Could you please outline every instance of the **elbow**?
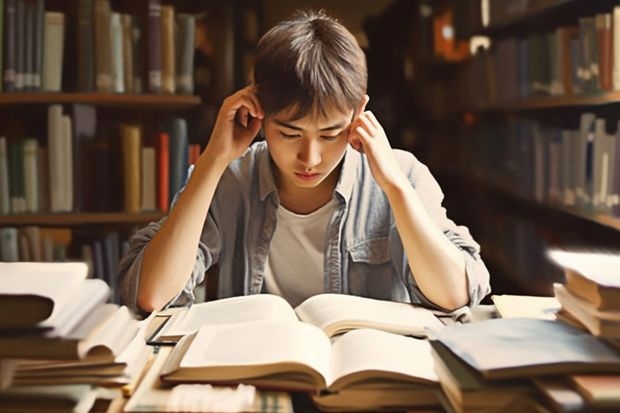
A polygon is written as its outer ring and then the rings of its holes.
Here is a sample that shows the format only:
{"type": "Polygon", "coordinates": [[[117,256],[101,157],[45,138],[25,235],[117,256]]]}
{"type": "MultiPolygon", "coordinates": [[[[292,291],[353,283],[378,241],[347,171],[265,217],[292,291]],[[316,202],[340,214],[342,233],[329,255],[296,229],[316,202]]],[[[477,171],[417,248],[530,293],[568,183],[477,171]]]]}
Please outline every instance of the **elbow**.
{"type": "Polygon", "coordinates": [[[149,313],[161,310],[167,302],[163,298],[158,296],[155,291],[150,291],[152,290],[141,285],[138,290],[136,300],[136,304],[138,308],[145,312],[149,313]]]}

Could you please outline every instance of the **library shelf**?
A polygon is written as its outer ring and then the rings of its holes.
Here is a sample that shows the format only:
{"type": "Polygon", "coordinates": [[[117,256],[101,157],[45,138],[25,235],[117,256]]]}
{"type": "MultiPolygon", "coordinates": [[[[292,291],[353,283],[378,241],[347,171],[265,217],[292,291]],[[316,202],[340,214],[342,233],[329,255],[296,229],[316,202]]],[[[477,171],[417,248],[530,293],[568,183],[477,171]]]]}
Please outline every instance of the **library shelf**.
{"type": "Polygon", "coordinates": [[[165,215],[160,211],[154,211],[152,212],[129,213],[121,212],[106,212],[68,213],[48,213],[26,214],[16,214],[0,215],[0,226],[13,225],[69,226],[101,224],[135,224],[146,223],[159,220],[165,215]]]}
{"type": "Polygon", "coordinates": [[[132,94],[110,93],[77,93],[21,92],[19,93],[0,93],[0,106],[4,105],[27,104],[36,104],[77,103],[90,104],[95,106],[126,107],[134,107],[136,104],[146,108],[167,109],[181,109],[190,108],[201,104],[201,97],[194,95],[168,94],[132,94]]]}

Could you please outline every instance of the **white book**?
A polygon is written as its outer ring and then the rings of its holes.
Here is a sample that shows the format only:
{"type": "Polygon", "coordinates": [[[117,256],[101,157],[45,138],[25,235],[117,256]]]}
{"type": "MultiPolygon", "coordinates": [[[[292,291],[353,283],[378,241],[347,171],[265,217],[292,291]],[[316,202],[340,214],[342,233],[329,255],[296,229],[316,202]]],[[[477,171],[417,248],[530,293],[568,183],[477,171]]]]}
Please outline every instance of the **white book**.
{"type": "Polygon", "coordinates": [[[6,137],[2,136],[0,139],[0,214],[3,215],[11,213],[9,180],[8,159],[7,146],[6,141],[6,137]]]}
{"type": "Polygon", "coordinates": [[[61,90],[64,45],[65,19],[65,14],[58,12],[46,11],[44,19],[45,23],[43,41],[43,68],[42,87],[44,91],[50,91],[57,92],[61,90]]]}
{"type": "Polygon", "coordinates": [[[125,92],[124,83],[123,43],[123,27],[121,21],[121,14],[113,11],[110,18],[110,40],[111,50],[112,88],[114,92],[121,93],[125,92]]]}
{"type": "Polygon", "coordinates": [[[5,227],[0,229],[0,257],[2,261],[9,262],[15,262],[19,261],[18,233],[17,228],[13,227],[5,227]]]}
{"type": "Polygon", "coordinates": [[[38,159],[38,141],[33,138],[28,138],[24,140],[23,151],[24,187],[26,207],[26,211],[32,213],[37,212],[39,207],[38,190],[39,189],[38,178],[39,174],[38,169],[39,164],[38,159]]]}

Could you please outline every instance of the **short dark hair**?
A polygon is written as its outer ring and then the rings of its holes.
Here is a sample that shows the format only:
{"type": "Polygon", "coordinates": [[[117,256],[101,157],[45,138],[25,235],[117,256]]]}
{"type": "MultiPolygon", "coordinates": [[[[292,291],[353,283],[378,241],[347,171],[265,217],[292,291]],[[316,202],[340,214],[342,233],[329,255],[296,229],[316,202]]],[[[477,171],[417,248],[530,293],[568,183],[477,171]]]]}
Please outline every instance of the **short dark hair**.
{"type": "Polygon", "coordinates": [[[266,33],[259,41],[256,52],[256,62],[254,68],[254,81],[257,87],[259,99],[266,116],[276,113],[291,105],[296,108],[294,118],[298,119],[305,116],[312,110],[318,111],[315,115],[326,116],[329,111],[334,110],[344,113],[359,106],[367,89],[367,71],[365,55],[351,32],[335,19],[327,15],[325,11],[299,10],[291,18],[280,22],[266,33]]]}

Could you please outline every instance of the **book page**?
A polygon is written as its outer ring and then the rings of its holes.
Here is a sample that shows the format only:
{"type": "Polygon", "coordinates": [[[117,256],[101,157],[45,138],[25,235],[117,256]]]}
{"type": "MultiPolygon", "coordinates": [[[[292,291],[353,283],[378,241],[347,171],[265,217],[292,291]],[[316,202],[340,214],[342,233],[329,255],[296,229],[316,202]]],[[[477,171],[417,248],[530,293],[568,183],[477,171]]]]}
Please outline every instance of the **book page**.
{"type": "Polygon", "coordinates": [[[400,303],[342,294],[326,294],[313,295],[294,309],[300,320],[313,324],[321,328],[330,337],[356,328],[371,327],[399,334],[410,335],[417,337],[426,337],[428,329],[439,329],[445,325],[428,309],[407,303],[400,303]]]}
{"type": "MultiPolygon", "coordinates": [[[[0,285],[0,307],[3,311],[7,311],[2,304],[5,297],[9,299],[13,296],[37,296],[41,297],[40,301],[51,300],[51,312],[48,318],[55,317],[65,302],[70,298],[72,289],[86,278],[88,268],[85,262],[57,263],[44,263],[30,262],[4,263],[0,262],[0,273],[3,281],[0,285]]],[[[13,320],[15,325],[19,325],[20,314],[22,310],[13,313],[15,317],[7,319],[5,324],[13,320]]],[[[9,308],[14,312],[16,308],[9,308]]],[[[11,299],[11,307],[14,305],[11,299]]]]}
{"type": "Polygon", "coordinates": [[[295,363],[307,366],[324,378],[314,383],[314,388],[322,388],[330,378],[329,374],[331,343],[321,330],[312,325],[297,321],[277,321],[269,320],[230,324],[208,325],[201,327],[179,363],[180,369],[208,368],[208,374],[203,370],[204,377],[213,380],[233,380],[282,373],[295,373],[299,371],[294,365],[295,363]]]}
{"type": "Polygon", "coordinates": [[[163,330],[159,337],[163,339],[178,338],[196,331],[203,325],[225,324],[258,320],[283,320],[296,321],[297,317],[287,301],[278,296],[269,294],[256,294],[258,295],[240,296],[227,298],[195,304],[185,311],[175,313],[163,330]]]}
{"type": "Polygon", "coordinates": [[[502,294],[500,295],[492,295],[492,299],[497,311],[502,318],[522,317],[535,318],[554,320],[557,319],[555,315],[560,308],[560,304],[555,297],[534,296],[518,295],[502,294]]]}
{"type": "Polygon", "coordinates": [[[396,381],[413,384],[425,384],[434,385],[439,382],[434,371],[434,361],[428,341],[372,329],[355,329],[335,339],[332,351],[332,374],[335,379],[335,383],[330,383],[330,390],[338,390],[351,386],[356,382],[364,382],[368,385],[373,382],[378,385],[396,381]]]}
{"type": "Polygon", "coordinates": [[[601,252],[575,251],[576,252],[557,250],[550,250],[549,257],[559,265],[565,268],[570,268],[598,284],[607,287],[620,288],[620,277],[618,277],[618,272],[620,268],[620,254],[605,253],[601,252]]]}

